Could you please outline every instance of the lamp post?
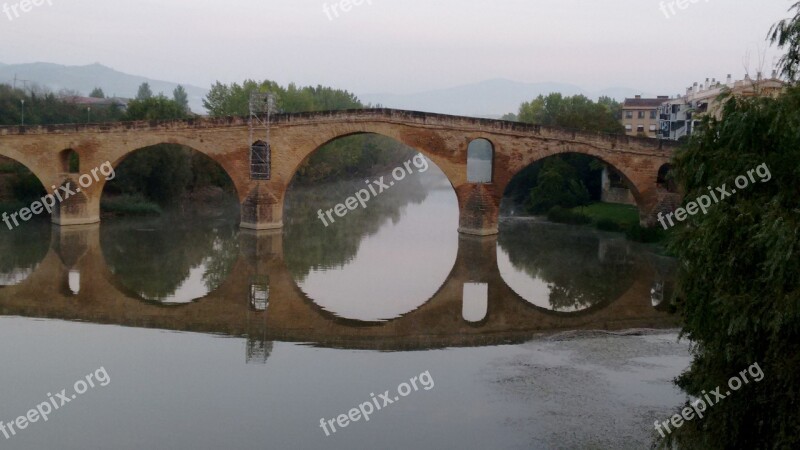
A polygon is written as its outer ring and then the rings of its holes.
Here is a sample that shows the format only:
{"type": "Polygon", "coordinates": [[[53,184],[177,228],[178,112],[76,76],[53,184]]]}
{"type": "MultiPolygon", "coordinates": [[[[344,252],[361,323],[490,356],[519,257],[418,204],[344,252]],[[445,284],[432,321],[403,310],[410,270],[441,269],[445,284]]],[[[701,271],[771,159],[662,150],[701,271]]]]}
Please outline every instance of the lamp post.
{"type": "Polygon", "coordinates": [[[87,124],[90,123],[90,117],[91,107],[89,106],[87,106],[87,124]]]}
{"type": "Polygon", "coordinates": [[[25,100],[23,99],[21,99],[21,126],[24,126],[24,106],[25,100]]]}

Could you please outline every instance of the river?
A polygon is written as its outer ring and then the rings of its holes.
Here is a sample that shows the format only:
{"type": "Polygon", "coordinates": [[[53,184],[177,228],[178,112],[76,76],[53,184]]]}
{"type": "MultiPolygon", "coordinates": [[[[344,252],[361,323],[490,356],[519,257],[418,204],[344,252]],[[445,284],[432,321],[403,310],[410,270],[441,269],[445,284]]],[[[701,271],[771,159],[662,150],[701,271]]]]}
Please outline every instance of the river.
{"type": "Polygon", "coordinates": [[[685,397],[670,382],[689,365],[688,344],[676,340],[675,321],[663,299],[670,297],[675,263],[648,246],[628,242],[621,235],[509,216],[502,217],[499,236],[484,238],[459,236],[456,195],[437,168],[410,177],[361,208],[325,227],[316,214],[346,199],[362,181],[291,187],[287,198],[285,228],[277,233],[239,230],[236,210],[171,214],[157,218],[111,218],[98,225],[64,228],[36,222],[0,235],[0,300],[1,420],[8,424],[62,390],[75,391],[75,382],[102,367],[110,382],[96,385],[53,412],[49,420],[29,424],[7,440],[0,434],[2,448],[22,449],[367,448],[643,448],[650,444],[653,420],[666,420],[685,397]],[[366,403],[374,410],[365,421],[366,403]]]}

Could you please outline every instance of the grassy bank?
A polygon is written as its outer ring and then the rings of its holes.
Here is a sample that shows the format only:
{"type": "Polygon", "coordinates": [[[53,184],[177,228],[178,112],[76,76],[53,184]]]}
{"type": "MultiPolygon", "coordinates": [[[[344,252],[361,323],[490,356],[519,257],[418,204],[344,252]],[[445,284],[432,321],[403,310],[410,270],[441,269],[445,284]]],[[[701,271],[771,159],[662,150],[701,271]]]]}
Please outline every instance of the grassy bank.
{"type": "Polygon", "coordinates": [[[667,235],[661,228],[642,228],[639,223],[639,211],[635,206],[604,203],[595,203],[590,205],[571,209],[565,209],[557,207],[551,209],[547,216],[549,221],[579,225],[590,225],[601,231],[624,233],[628,239],[638,242],[653,243],[663,242],[667,235]]]}

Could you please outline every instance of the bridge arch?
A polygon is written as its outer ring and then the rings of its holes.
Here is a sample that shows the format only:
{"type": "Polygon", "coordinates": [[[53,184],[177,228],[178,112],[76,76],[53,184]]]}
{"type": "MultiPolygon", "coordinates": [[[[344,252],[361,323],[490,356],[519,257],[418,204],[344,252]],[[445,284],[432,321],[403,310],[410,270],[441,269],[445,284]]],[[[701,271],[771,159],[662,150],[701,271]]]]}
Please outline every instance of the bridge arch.
{"type": "MultiPolygon", "coordinates": [[[[240,201],[244,199],[248,191],[249,179],[239,174],[245,173],[248,162],[249,148],[245,145],[241,145],[232,152],[230,148],[220,147],[218,142],[202,139],[188,139],[180,137],[172,137],[166,138],[159,135],[145,136],[132,142],[124,142],[123,145],[114,146],[114,152],[109,152],[110,158],[107,160],[115,170],[129,157],[135,153],[162,145],[177,145],[208,157],[221,167],[226,174],[232,181],[240,201]]],[[[98,187],[101,193],[105,186],[106,180],[101,177],[98,187]]],[[[99,166],[106,161],[100,160],[95,163],[99,166]]],[[[82,166],[89,166],[82,162],[82,166]]]]}
{"type": "Polygon", "coordinates": [[[577,154],[589,156],[615,170],[629,190],[640,213],[640,223],[648,226],[653,209],[659,202],[657,183],[658,168],[662,163],[656,163],[653,158],[644,155],[640,157],[632,156],[624,152],[607,152],[592,145],[582,144],[569,144],[547,149],[532,149],[523,157],[511,164],[507,172],[507,178],[501,180],[502,191],[506,190],[510,181],[522,171],[533,164],[558,155],[577,154]]]}
{"type": "Polygon", "coordinates": [[[452,169],[446,158],[442,157],[443,149],[443,144],[430,137],[426,140],[432,145],[423,145],[422,139],[417,135],[403,132],[401,127],[378,123],[374,124],[360,124],[352,124],[352,130],[338,128],[332,132],[323,134],[320,138],[313,141],[308,145],[297,148],[290,167],[287,178],[283,181],[287,187],[297,174],[300,167],[322,148],[331,143],[343,138],[360,135],[375,135],[389,138],[410,148],[430,159],[443,172],[453,187],[457,186],[459,177],[456,171],[452,169]]]}

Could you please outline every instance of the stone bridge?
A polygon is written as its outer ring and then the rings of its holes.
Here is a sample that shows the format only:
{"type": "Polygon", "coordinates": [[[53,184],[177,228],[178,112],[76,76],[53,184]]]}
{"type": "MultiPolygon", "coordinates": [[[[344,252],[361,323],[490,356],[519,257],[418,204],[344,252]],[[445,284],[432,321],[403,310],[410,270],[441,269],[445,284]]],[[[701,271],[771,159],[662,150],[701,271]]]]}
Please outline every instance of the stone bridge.
{"type": "MultiPolygon", "coordinates": [[[[465,234],[490,235],[497,233],[500,202],[506,187],[515,174],[538,160],[561,153],[578,153],[594,156],[616,169],[630,189],[638,205],[642,225],[652,225],[654,212],[664,203],[666,194],[658,185],[659,171],[669,163],[675,147],[670,143],[652,139],[582,132],[512,122],[387,109],[371,109],[277,115],[271,123],[270,178],[260,181],[252,172],[251,159],[252,145],[247,118],[195,119],[176,121],[67,125],[0,128],[0,156],[11,158],[27,166],[50,192],[68,181],[75,188],[80,176],[108,161],[115,167],[134,151],[159,144],[178,144],[207,155],[221,165],[233,181],[241,204],[241,227],[260,230],[282,228],[285,193],[297,170],[310,155],[327,143],[338,138],[361,133],[374,133],[392,138],[424,154],[442,170],[455,190],[460,208],[460,231],[465,234]],[[486,139],[492,144],[491,181],[483,183],[470,183],[467,176],[469,143],[479,139],[486,139]],[[78,153],[80,164],[78,171],[70,172],[69,156],[78,153]]],[[[95,223],[100,221],[100,201],[105,181],[103,177],[68,200],[53,213],[53,222],[63,226],[95,223]]]]}

